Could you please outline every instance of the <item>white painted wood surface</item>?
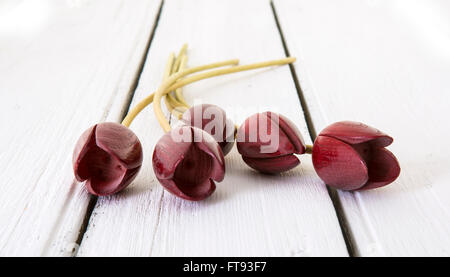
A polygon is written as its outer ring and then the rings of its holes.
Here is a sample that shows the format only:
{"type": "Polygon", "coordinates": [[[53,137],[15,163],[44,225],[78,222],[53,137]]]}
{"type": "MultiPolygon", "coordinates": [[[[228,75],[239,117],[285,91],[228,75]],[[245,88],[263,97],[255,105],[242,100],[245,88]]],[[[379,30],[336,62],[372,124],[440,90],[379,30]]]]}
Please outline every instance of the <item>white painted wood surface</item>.
{"type": "Polygon", "coordinates": [[[356,250],[356,255],[367,256],[409,256],[450,255],[450,149],[450,131],[448,127],[450,60],[450,3],[445,1],[314,1],[274,1],[289,51],[300,59],[295,66],[317,132],[332,122],[345,119],[361,121],[385,131],[396,139],[390,148],[397,156],[401,164],[402,172],[399,179],[389,187],[360,193],[339,193],[356,250]]]}
{"type": "MultiPolygon", "coordinates": [[[[333,205],[324,185],[315,174],[309,156],[304,156],[298,168],[278,177],[257,174],[245,165],[235,148],[226,158],[227,174],[211,198],[195,203],[178,199],[163,190],[154,176],[151,164],[153,146],[162,134],[151,107],[144,111],[131,126],[143,143],[145,159],[141,174],[128,189],[118,195],[99,199],[92,214],[79,251],[73,252],[90,198],[81,185],[74,182],[71,166],[72,149],[81,132],[92,124],[102,121],[119,121],[126,109],[136,81],[140,77],[132,105],[159,86],[167,56],[188,41],[189,66],[240,57],[242,64],[284,57],[284,51],[269,1],[167,0],[141,75],[140,69],[161,1],[98,1],[82,0],[60,1],[41,0],[0,2],[0,125],[0,256],[27,255],[78,256],[185,256],[189,255],[270,256],[344,256],[348,255],[333,205]]],[[[396,139],[390,148],[400,160],[402,171],[400,178],[389,187],[361,193],[338,192],[355,254],[361,256],[450,255],[450,175],[448,169],[450,165],[450,130],[446,121],[450,101],[448,77],[450,73],[450,4],[444,0],[424,1],[315,1],[273,0],[290,54],[298,58],[295,68],[316,132],[335,121],[346,119],[361,121],[385,131],[396,139]]],[[[310,143],[309,135],[290,70],[287,66],[243,73],[211,79],[187,87],[184,93],[191,104],[201,98],[203,102],[220,104],[238,124],[254,112],[269,110],[281,112],[293,120],[310,143]]]]}
{"type": "MultiPolygon", "coordinates": [[[[127,256],[206,256],[213,255],[244,256],[248,255],[267,256],[344,256],[348,255],[334,209],[325,187],[315,175],[308,157],[304,158],[301,166],[281,176],[268,176],[257,174],[245,165],[235,148],[226,158],[227,173],[224,181],[218,184],[217,191],[209,199],[199,202],[191,202],[179,199],[164,191],[154,176],[151,163],[153,147],[163,133],[154,116],[153,109],[149,108],[139,115],[131,126],[143,143],[145,157],[142,170],[132,186],[116,196],[100,198],[95,208],[78,254],[79,256],[114,255],[127,256]]],[[[164,5],[160,20],[132,105],[159,86],[166,60],[170,51],[176,51],[185,42],[189,42],[189,66],[198,65],[233,58],[241,58],[241,64],[283,57],[284,52],[269,1],[218,1],[204,0],[196,2],[168,0],[164,5]]],[[[192,103],[200,98],[206,103],[215,103],[226,109],[231,117],[238,123],[256,111],[272,110],[281,112],[293,120],[303,132],[307,141],[309,137],[290,70],[286,66],[211,79],[190,86],[185,89],[186,98],[192,103]]]]}
{"type": "Polygon", "coordinates": [[[89,197],[81,185],[75,183],[71,167],[71,156],[73,147],[81,132],[92,124],[106,119],[115,121],[119,118],[138,70],[159,9],[160,1],[8,1],[0,3],[0,116],[1,135],[0,140],[0,256],[71,255],[84,217],[89,197]]]}

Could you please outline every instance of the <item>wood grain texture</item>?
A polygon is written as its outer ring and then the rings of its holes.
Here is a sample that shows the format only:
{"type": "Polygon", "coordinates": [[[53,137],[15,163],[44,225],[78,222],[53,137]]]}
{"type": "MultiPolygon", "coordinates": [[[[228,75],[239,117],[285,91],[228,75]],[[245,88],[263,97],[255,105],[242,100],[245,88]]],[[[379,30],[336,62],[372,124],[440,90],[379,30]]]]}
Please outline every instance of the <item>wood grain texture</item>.
{"type": "Polygon", "coordinates": [[[12,2],[2,3],[0,19],[0,124],[1,128],[0,179],[0,256],[72,255],[89,200],[89,196],[82,186],[74,182],[71,163],[73,147],[80,134],[91,125],[103,120],[118,121],[133,83],[137,75],[156,16],[159,10],[160,1],[29,1],[12,2]]]}
{"type": "Polygon", "coordinates": [[[341,120],[352,120],[364,122],[386,132],[396,139],[390,148],[397,156],[403,169],[400,178],[388,187],[371,191],[355,193],[338,192],[356,249],[356,255],[365,256],[428,256],[432,255],[446,256],[450,255],[450,175],[448,169],[450,165],[450,130],[448,125],[450,58],[450,4],[445,1],[343,1],[279,1],[274,1],[289,51],[300,59],[295,66],[317,133],[330,123],[341,120]]]}
{"type": "MultiPolygon", "coordinates": [[[[224,181],[218,184],[216,192],[205,201],[191,202],[179,199],[164,191],[155,178],[152,168],[151,159],[154,145],[163,134],[154,115],[153,108],[143,110],[131,127],[143,142],[144,152],[143,168],[133,185],[119,195],[99,199],[78,253],[79,256],[115,255],[128,256],[207,256],[211,255],[244,256],[250,255],[265,256],[344,256],[348,255],[335,212],[325,187],[315,175],[308,157],[304,158],[301,166],[281,176],[269,176],[258,174],[245,165],[235,147],[226,158],[227,173],[224,181]]],[[[134,105],[147,94],[155,90],[160,83],[166,59],[171,51],[177,51],[184,42],[188,42],[189,67],[232,58],[241,58],[241,64],[284,57],[284,53],[269,1],[217,1],[205,0],[192,2],[168,0],[164,5],[161,18],[133,101],[134,105]]],[[[254,112],[269,110],[281,112],[295,122],[305,135],[307,142],[309,137],[290,70],[285,66],[215,78],[192,85],[185,89],[185,94],[191,105],[201,98],[204,103],[214,103],[220,105],[237,124],[254,112]]]]}

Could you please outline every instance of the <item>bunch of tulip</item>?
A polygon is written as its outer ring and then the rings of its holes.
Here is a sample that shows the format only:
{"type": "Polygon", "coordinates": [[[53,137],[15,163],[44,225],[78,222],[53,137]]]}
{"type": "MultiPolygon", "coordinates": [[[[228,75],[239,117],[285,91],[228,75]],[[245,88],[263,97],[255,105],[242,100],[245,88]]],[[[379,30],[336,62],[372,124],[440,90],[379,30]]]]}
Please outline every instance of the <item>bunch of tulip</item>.
{"type": "Polygon", "coordinates": [[[177,56],[170,54],[163,76],[163,80],[156,92],[147,96],[132,109],[120,124],[111,122],[98,123],[85,131],[76,144],[73,156],[73,166],[76,179],[85,182],[86,189],[92,194],[101,196],[115,194],[127,187],[137,175],[142,165],[143,156],[141,143],[137,137],[129,128],[134,118],[146,107],[153,102],[155,114],[165,133],[157,143],[153,153],[153,167],[156,177],[166,190],[181,198],[195,201],[205,199],[215,191],[216,183],[222,181],[225,175],[225,161],[224,156],[228,154],[236,139],[237,148],[245,163],[255,170],[268,174],[277,174],[294,168],[300,164],[297,154],[312,154],[312,161],[317,174],[327,185],[344,190],[364,190],[378,188],[392,183],[400,174],[400,167],[394,155],[385,148],[393,142],[392,138],[378,130],[361,123],[348,121],[334,123],[324,129],[315,140],[313,145],[305,145],[303,138],[293,122],[282,115],[270,112],[258,113],[247,118],[241,126],[235,126],[231,120],[226,117],[226,112],[218,106],[205,104],[190,107],[182,95],[182,87],[197,81],[216,76],[265,67],[293,63],[295,59],[290,57],[278,60],[239,66],[239,60],[231,60],[195,67],[187,68],[186,44],[177,56]],[[172,129],[161,108],[163,98],[169,111],[179,119],[181,125],[172,129]],[[193,74],[202,71],[207,72],[193,74]]]}

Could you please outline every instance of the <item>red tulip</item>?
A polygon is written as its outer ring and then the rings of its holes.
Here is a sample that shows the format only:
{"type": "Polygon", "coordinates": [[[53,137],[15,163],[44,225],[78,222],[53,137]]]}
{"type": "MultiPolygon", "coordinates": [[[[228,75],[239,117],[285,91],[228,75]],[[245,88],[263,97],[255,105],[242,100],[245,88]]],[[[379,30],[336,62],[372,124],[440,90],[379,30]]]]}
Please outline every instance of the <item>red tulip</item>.
{"type": "Polygon", "coordinates": [[[364,190],[378,188],[392,183],[400,174],[400,166],[395,156],[385,148],[393,142],[393,138],[376,129],[361,123],[348,121],[343,121],[332,124],[323,130],[316,139],[313,147],[312,158],[315,170],[319,176],[326,184],[339,189],[346,190],[364,190]]]}
{"type": "Polygon", "coordinates": [[[184,124],[202,129],[214,137],[214,138],[218,143],[221,148],[224,155],[228,154],[234,144],[236,130],[232,121],[226,117],[226,112],[218,106],[209,104],[200,104],[192,107],[184,113],[181,120],[184,124]]]}
{"type": "Polygon", "coordinates": [[[138,138],[129,128],[117,123],[107,122],[94,125],[85,131],[79,139],[75,147],[73,155],[73,167],[75,176],[78,181],[84,181],[88,191],[92,194],[101,196],[110,195],[118,192],[125,188],[133,181],[140,169],[143,157],[141,144],[138,138]]]}
{"type": "Polygon", "coordinates": [[[306,150],[301,134],[293,123],[285,117],[271,112],[265,112],[253,115],[245,120],[244,124],[239,127],[237,138],[237,147],[239,152],[242,156],[244,161],[251,167],[258,171],[265,173],[280,173],[291,169],[297,166],[301,161],[293,154],[303,154],[306,150]]]}
{"type": "Polygon", "coordinates": [[[224,157],[221,148],[211,135],[200,129],[190,126],[182,126],[172,130],[164,135],[158,142],[153,153],[153,167],[156,177],[167,190],[177,196],[185,199],[195,201],[204,199],[210,195],[215,191],[216,186],[214,181],[222,182],[225,172],[225,168],[224,157]]]}

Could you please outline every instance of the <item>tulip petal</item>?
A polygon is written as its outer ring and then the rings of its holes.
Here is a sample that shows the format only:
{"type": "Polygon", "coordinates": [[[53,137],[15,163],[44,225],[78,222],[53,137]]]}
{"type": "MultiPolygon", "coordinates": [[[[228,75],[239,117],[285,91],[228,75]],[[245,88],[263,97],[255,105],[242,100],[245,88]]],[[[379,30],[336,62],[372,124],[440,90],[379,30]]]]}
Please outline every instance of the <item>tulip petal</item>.
{"type": "Polygon", "coordinates": [[[188,151],[192,144],[193,139],[192,132],[190,127],[178,127],[167,133],[163,135],[156,145],[154,150],[153,159],[153,166],[157,179],[168,179],[172,178],[178,165],[182,160],[188,151]],[[180,134],[184,132],[189,132],[190,141],[175,141],[172,137],[172,133],[177,132],[180,134]]]}
{"type": "Polygon", "coordinates": [[[121,124],[112,122],[106,122],[97,125],[96,132],[96,144],[102,149],[121,160],[127,168],[134,168],[142,164],[142,148],[138,138],[130,129],[121,124]]]}
{"type": "Polygon", "coordinates": [[[85,152],[78,160],[75,176],[76,174],[78,181],[86,181],[86,187],[91,194],[98,195],[106,195],[111,194],[119,190],[119,189],[127,170],[126,166],[116,156],[112,155],[96,145],[95,142],[95,131],[94,134],[84,148],[85,152]]]}
{"type": "Polygon", "coordinates": [[[187,200],[202,200],[215,191],[215,184],[213,180],[222,181],[225,174],[225,163],[221,148],[211,135],[201,129],[190,126],[181,126],[164,135],[157,144],[153,156],[153,167],[157,178],[166,189],[172,193],[187,200]],[[175,141],[173,137],[173,133],[182,132],[189,132],[190,142],[175,141]]]}
{"type": "Polygon", "coordinates": [[[268,158],[251,158],[243,156],[244,162],[252,168],[262,173],[275,174],[290,170],[300,164],[299,160],[296,156],[291,154],[292,155],[287,155],[278,157],[268,158]]]}
{"type": "Polygon", "coordinates": [[[183,113],[181,120],[184,124],[202,129],[211,135],[219,144],[222,150],[224,156],[230,152],[234,143],[235,128],[233,122],[229,119],[226,118],[226,112],[218,106],[210,104],[202,104],[191,107],[190,109],[183,113]]]}
{"type": "Polygon", "coordinates": [[[211,192],[211,187],[213,183],[211,184],[210,176],[215,173],[213,169],[215,166],[214,161],[215,159],[198,147],[204,145],[201,143],[194,143],[186,154],[182,161],[178,165],[172,180],[180,191],[191,198],[198,199],[203,199],[205,195],[208,196],[207,192],[211,192]]]}
{"type": "Polygon", "coordinates": [[[255,158],[265,158],[283,156],[295,153],[298,151],[284,131],[279,126],[276,121],[270,118],[270,112],[261,113],[255,114],[246,119],[244,123],[239,127],[237,138],[237,145],[239,153],[243,156],[255,158]],[[272,134],[272,131],[276,131],[278,135],[272,134]],[[262,126],[263,123],[266,126],[262,126]]]}
{"type": "MultiPolygon", "coordinates": [[[[209,155],[212,162],[212,168],[210,174],[210,176],[213,180],[221,182],[224,178],[225,172],[225,162],[223,154],[221,148],[211,135],[206,132],[194,127],[192,127],[195,144],[196,147],[201,150],[205,153],[209,155]]],[[[198,165],[199,169],[202,168],[200,165],[198,165]]]]}
{"type": "Polygon", "coordinates": [[[209,175],[213,166],[213,162],[210,156],[202,150],[197,147],[197,144],[193,144],[185,154],[185,155],[179,164],[178,164],[174,174],[174,180],[176,180],[176,183],[180,185],[189,184],[194,184],[202,182],[206,179],[209,179],[209,175]]]}
{"type": "Polygon", "coordinates": [[[194,186],[184,186],[181,188],[176,184],[174,180],[170,179],[165,179],[163,180],[159,180],[164,187],[166,189],[170,192],[176,196],[187,200],[194,201],[199,201],[204,199],[211,195],[215,191],[216,187],[215,183],[211,179],[206,180],[201,184],[194,186]]]}
{"type": "Polygon", "coordinates": [[[388,150],[384,148],[376,148],[372,150],[370,161],[367,162],[369,170],[369,179],[367,183],[361,188],[358,190],[364,190],[373,189],[388,185],[396,180],[400,173],[400,166],[398,161],[394,155],[388,150]]]}
{"type": "Polygon", "coordinates": [[[296,149],[295,153],[298,154],[303,154],[306,150],[304,140],[300,132],[294,123],[290,120],[284,116],[280,114],[278,114],[279,120],[279,124],[280,128],[286,135],[295,148],[296,149]]]}
{"type": "Polygon", "coordinates": [[[368,169],[366,163],[360,156],[357,151],[347,144],[337,139],[319,135],[314,143],[312,155],[313,164],[317,174],[327,185],[344,190],[354,190],[362,187],[368,181],[368,169]]]}
{"type": "Polygon", "coordinates": [[[96,124],[85,131],[80,137],[75,146],[72,158],[74,174],[77,180],[81,182],[81,181],[85,181],[89,177],[89,173],[88,168],[86,162],[82,162],[85,158],[87,153],[95,146],[95,130],[97,126],[96,124]]]}
{"type": "Polygon", "coordinates": [[[120,124],[107,122],[94,125],[83,133],[76,145],[73,156],[74,172],[78,181],[86,181],[86,187],[91,194],[98,195],[109,195],[118,192],[127,186],[136,176],[140,168],[142,161],[142,149],[139,141],[132,131],[120,124]]]}
{"type": "Polygon", "coordinates": [[[374,128],[359,122],[347,121],[340,121],[332,124],[325,128],[318,136],[326,136],[338,139],[347,143],[352,144],[357,144],[370,141],[374,147],[385,147],[389,145],[393,142],[393,138],[378,130],[374,128]]]}
{"type": "Polygon", "coordinates": [[[123,179],[126,175],[126,171],[123,166],[119,163],[111,162],[112,163],[105,164],[103,168],[101,168],[98,166],[94,169],[101,170],[107,173],[103,174],[93,174],[85,183],[86,187],[90,193],[95,195],[102,196],[113,194],[119,191],[123,188],[125,183],[123,179]]]}
{"type": "Polygon", "coordinates": [[[218,142],[220,147],[221,147],[224,157],[225,156],[230,152],[235,142],[235,138],[237,130],[236,129],[233,122],[229,119],[227,119],[226,124],[226,128],[224,128],[224,140],[220,142],[218,142]]]}
{"type": "Polygon", "coordinates": [[[220,126],[224,127],[226,123],[226,112],[218,106],[210,104],[202,104],[200,105],[196,105],[192,107],[183,113],[181,120],[186,124],[190,126],[196,127],[204,130],[205,126],[209,124],[210,122],[214,121],[220,126]]]}

